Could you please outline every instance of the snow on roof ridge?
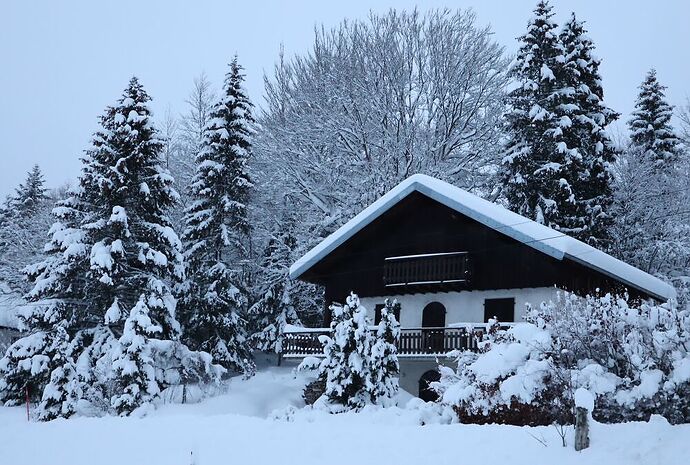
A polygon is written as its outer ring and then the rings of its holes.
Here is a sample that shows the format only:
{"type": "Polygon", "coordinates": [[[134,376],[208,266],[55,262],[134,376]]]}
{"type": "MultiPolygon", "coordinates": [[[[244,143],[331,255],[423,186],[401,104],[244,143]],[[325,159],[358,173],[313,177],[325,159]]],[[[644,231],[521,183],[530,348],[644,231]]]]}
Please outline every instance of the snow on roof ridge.
{"type": "Polygon", "coordinates": [[[567,258],[612,277],[628,285],[650,294],[663,300],[675,297],[675,291],[673,287],[653,276],[576,239],[508,210],[502,206],[484,199],[448,183],[424,174],[414,174],[400,183],[314,247],[294,263],[290,269],[290,278],[297,278],[344,242],[376,219],[412,192],[417,191],[491,228],[509,236],[559,260],[567,258]]]}

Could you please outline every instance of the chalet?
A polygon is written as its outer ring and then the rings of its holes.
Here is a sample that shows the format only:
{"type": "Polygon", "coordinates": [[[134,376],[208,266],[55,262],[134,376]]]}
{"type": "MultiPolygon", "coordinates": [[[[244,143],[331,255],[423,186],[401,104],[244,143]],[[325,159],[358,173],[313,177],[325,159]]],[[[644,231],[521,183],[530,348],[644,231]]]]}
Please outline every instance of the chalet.
{"type": "MultiPolygon", "coordinates": [[[[476,347],[476,340],[489,318],[496,318],[503,323],[521,321],[527,303],[535,305],[554,299],[560,289],[582,295],[595,292],[627,292],[632,298],[665,301],[674,296],[674,289],[666,283],[591,246],[435,178],[418,174],[409,177],[337,230],[293,264],[290,270],[290,277],[323,286],[327,303],[342,302],[352,290],[358,294],[372,321],[377,324],[384,298],[395,298],[401,303],[401,338],[398,351],[401,368],[400,383],[405,390],[428,400],[434,395],[426,389],[428,382],[437,379],[437,357],[454,349],[476,347]]],[[[327,330],[331,316],[326,312],[323,330],[313,329],[289,334],[284,357],[300,357],[317,354],[321,351],[316,335],[327,330]]]]}

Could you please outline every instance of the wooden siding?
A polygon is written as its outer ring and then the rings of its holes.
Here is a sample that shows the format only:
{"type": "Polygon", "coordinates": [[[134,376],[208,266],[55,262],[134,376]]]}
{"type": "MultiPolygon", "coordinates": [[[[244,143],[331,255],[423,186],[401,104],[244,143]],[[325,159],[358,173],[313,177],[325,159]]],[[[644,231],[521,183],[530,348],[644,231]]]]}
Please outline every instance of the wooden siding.
{"type": "MultiPolygon", "coordinates": [[[[414,192],[344,243],[305,273],[300,279],[325,286],[325,302],[342,302],[351,290],[364,297],[391,295],[392,291],[384,285],[384,265],[386,257],[466,251],[472,266],[471,279],[465,282],[414,285],[395,288],[395,294],[460,290],[482,290],[527,288],[555,286],[581,294],[594,292],[597,288],[603,292],[623,290],[623,285],[603,274],[570,260],[557,260],[449,208],[418,192],[414,192]]],[[[633,298],[647,297],[633,290],[629,292],[633,298]]]]}

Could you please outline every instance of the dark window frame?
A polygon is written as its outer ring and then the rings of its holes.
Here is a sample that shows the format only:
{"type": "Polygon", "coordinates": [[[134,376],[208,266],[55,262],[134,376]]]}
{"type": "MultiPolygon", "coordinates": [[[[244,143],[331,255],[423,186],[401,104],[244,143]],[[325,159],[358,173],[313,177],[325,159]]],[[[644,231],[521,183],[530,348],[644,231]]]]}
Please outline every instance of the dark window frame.
{"type": "Polygon", "coordinates": [[[503,298],[488,298],[484,299],[484,322],[488,322],[488,319],[496,317],[499,323],[510,323],[515,322],[515,297],[505,297],[503,298]],[[508,306],[512,317],[509,319],[505,318],[505,312],[508,311],[508,306]],[[488,308],[494,306],[494,311],[488,308]],[[505,306],[505,308],[500,308],[501,306],[505,306]],[[497,310],[496,306],[500,307],[497,310]],[[486,305],[491,303],[492,305],[486,305]]]}

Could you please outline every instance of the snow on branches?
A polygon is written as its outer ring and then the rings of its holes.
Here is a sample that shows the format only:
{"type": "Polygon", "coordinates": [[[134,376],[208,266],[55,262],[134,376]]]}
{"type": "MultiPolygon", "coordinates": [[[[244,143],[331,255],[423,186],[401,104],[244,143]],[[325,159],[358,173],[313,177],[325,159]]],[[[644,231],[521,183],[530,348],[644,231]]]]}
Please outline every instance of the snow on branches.
{"type": "Polygon", "coordinates": [[[358,409],[368,404],[375,403],[387,404],[397,394],[398,386],[397,376],[399,369],[395,344],[400,332],[393,314],[396,304],[388,301],[382,312],[382,319],[374,335],[370,329],[365,308],[361,306],[358,296],[353,293],[347,299],[345,305],[332,305],[331,336],[320,336],[324,349],[325,358],[320,365],[320,375],[325,381],[324,397],[331,403],[350,409],[358,409]]]}
{"type": "Polygon", "coordinates": [[[690,390],[690,312],[677,307],[674,303],[659,305],[643,303],[629,303],[625,297],[612,295],[580,297],[573,294],[563,293],[558,300],[528,309],[525,323],[519,323],[506,330],[490,330],[478,353],[464,352],[458,354],[458,370],[441,367],[442,377],[436,388],[442,395],[442,402],[453,406],[461,422],[476,423],[547,424],[573,421],[574,392],[584,388],[595,398],[594,419],[606,422],[645,420],[652,414],[661,414],[673,423],[687,422],[689,418],[688,394],[690,390]]]}

